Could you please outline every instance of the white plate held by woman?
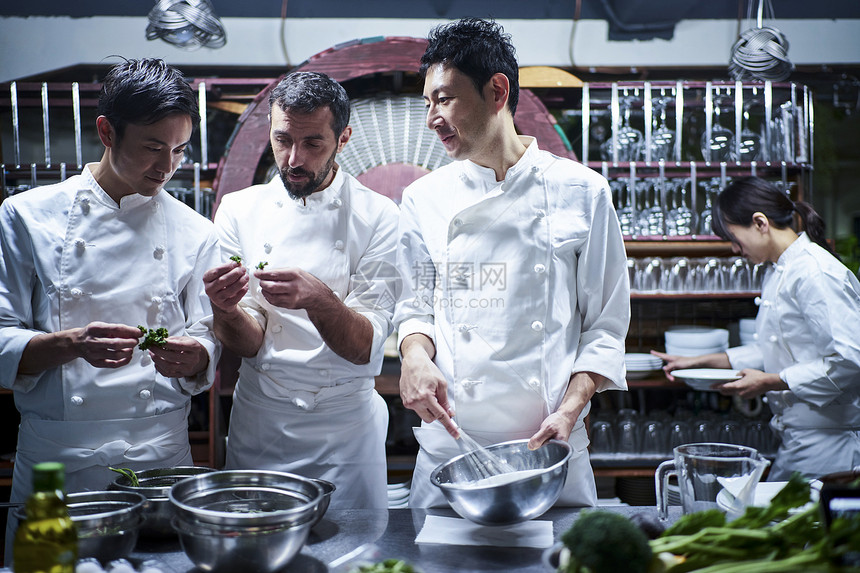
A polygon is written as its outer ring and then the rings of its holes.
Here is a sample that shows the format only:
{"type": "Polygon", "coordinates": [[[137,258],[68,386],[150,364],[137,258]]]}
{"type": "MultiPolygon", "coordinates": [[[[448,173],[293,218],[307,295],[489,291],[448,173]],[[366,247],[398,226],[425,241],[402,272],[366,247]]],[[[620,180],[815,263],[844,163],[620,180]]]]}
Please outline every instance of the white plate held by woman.
{"type": "Polygon", "coordinates": [[[692,388],[702,391],[717,391],[711,388],[712,385],[722,383],[733,381],[741,378],[740,372],[732,369],[712,369],[704,368],[702,369],[692,369],[676,370],[671,373],[674,377],[682,381],[692,388]]]}

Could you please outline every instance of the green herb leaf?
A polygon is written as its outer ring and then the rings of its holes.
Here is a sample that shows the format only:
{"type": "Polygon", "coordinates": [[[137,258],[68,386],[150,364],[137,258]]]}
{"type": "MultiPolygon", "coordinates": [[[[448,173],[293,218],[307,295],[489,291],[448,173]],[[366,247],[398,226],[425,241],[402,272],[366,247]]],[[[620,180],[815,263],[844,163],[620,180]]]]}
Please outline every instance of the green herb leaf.
{"type": "Polygon", "coordinates": [[[262,270],[269,264],[268,261],[260,261],[256,266],[257,269],[262,270]]]}
{"type": "Polygon", "coordinates": [[[234,255],[229,257],[230,260],[240,264],[242,263],[242,257],[238,255],[234,255]]]}

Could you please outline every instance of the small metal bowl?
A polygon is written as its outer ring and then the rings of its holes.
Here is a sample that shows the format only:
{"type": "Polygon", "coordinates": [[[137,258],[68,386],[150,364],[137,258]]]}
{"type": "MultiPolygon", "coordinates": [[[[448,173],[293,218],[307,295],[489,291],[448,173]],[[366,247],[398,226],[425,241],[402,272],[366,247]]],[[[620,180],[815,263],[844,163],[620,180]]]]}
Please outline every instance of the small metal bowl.
{"type": "Polygon", "coordinates": [[[312,481],[321,487],[323,494],[323,496],[319,504],[313,521],[311,525],[312,528],[320,522],[324,516],[330,504],[332,494],[337,490],[335,484],[329,481],[317,478],[311,478],[312,481]]]}
{"type": "Polygon", "coordinates": [[[438,466],[430,475],[431,483],[440,489],[454,510],[461,516],[478,524],[495,526],[519,523],[538,517],[553,505],[560,495],[567,477],[568,463],[573,451],[568,443],[553,439],[537,450],[528,450],[527,439],[506,442],[486,447],[488,454],[496,456],[518,471],[534,470],[516,480],[481,485],[474,458],[468,454],[462,454],[438,466]]]}
{"type": "Polygon", "coordinates": [[[132,492],[114,491],[91,491],[66,494],[66,500],[70,517],[76,524],[78,531],[78,552],[81,559],[90,557],[95,558],[104,563],[127,557],[135,547],[144,518],[143,510],[146,499],[140,494],[132,492]]]}
{"type": "Polygon", "coordinates": [[[171,524],[174,513],[173,507],[168,498],[169,489],[176,483],[186,478],[216,471],[207,467],[181,466],[180,467],[152,469],[134,472],[139,482],[139,486],[132,486],[129,478],[123,475],[118,476],[111,484],[109,489],[139,493],[147,499],[143,513],[145,520],[141,529],[140,536],[157,538],[170,537],[177,535],[171,524]]]}

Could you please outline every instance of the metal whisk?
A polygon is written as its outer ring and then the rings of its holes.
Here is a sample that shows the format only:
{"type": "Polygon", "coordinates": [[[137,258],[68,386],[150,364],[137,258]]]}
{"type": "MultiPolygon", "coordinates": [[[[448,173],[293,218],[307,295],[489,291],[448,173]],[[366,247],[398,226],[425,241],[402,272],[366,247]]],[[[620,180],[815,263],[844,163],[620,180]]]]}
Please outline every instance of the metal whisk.
{"type": "Polygon", "coordinates": [[[518,470],[506,461],[485,448],[479,444],[458,426],[459,434],[457,441],[458,445],[466,460],[474,471],[476,477],[476,481],[492,477],[498,475],[517,471],[518,470]]]}

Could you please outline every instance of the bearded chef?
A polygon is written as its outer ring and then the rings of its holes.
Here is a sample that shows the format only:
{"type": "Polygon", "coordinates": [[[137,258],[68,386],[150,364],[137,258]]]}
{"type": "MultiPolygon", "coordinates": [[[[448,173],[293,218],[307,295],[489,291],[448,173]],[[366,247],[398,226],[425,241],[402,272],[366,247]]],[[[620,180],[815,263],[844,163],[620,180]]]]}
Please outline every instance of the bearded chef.
{"type": "Polygon", "coordinates": [[[532,450],[552,439],[569,441],[573,451],[567,482],[558,504],[583,506],[596,505],[596,490],[587,452],[588,440],[583,420],[595,391],[625,388],[624,343],[629,321],[629,291],[624,244],[605,178],[581,165],[540,150],[534,138],[517,136],[513,120],[518,98],[518,67],[509,36],[494,22],[467,19],[434,29],[421,61],[428,127],[436,132],[454,162],[417,180],[405,190],[402,203],[398,263],[405,285],[394,315],[402,357],[401,392],[403,403],[423,418],[422,426],[413,430],[420,445],[409,502],[412,507],[444,506],[444,499],[427,478],[434,467],[458,454],[458,426],[482,445],[527,438],[532,450]]]}
{"type": "Polygon", "coordinates": [[[202,273],[221,257],[212,223],[161,189],[181,163],[198,116],[196,94],[179,72],[158,59],[128,60],[112,68],[104,80],[98,103],[97,132],[106,149],[100,162],[86,165],[81,173],[58,184],[32,189],[9,198],[0,205],[0,286],[0,385],[12,390],[21,418],[10,500],[24,501],[31,488],[31,469],[34,463],[51,460],[65,463],[67,491],[105,489],[116,476],[108,466],[142,469],[192,464],[187,421],[191,396],[207,389],[213,381],[218,345],[206,319],[212,312],[202,284],[202,273]],[[166,344],[139,351],[142,333],[138,326],[168,329],[166,344]]]}
{"type": "Polygon", "coordinates": [[[336,157],[351,137],[349,100],[344,88],[323,73],[295,72],[283,79],[270,93],[270,139],[279,174],[268,183],[224,195],[215,217],[225,259],[242,257],[209,270],[204,279],[213,307],[216,334],[226,347],[242,357],[228,428],[226,468],[260,468],[286,471],[333,482],[337,488],[330,501],[333,508],[387,508],[387,472],[384,446],[388,420],[387,405],[375,390],[375,376],[381,370],[385,340],[392,330],[391,319],[396,294],[394,258],[398,211],[395,204],[337,168],[336,157]]]}

